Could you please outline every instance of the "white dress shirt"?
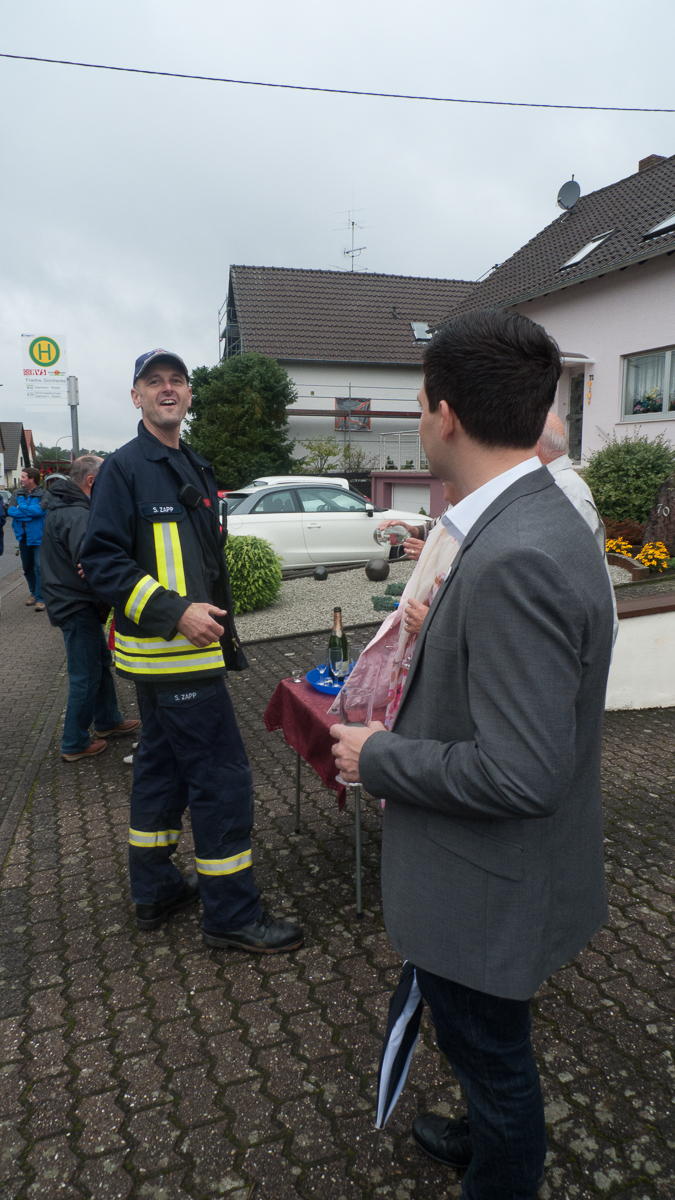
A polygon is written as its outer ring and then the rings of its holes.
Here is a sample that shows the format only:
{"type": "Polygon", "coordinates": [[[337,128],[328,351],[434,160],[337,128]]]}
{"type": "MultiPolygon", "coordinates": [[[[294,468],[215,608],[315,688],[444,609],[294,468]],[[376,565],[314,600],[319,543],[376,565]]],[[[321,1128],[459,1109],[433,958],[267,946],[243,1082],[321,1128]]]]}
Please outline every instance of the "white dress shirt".
{"type": "Polygon", "coordinates": [[[557,458],[547,465],[547,469],[553,476],[555,482],[584,519],[591,529],[602,554],[605,555],[605,530],[596,507],[589,487],[573,467],[570,458],[565,454],[557,458]]]}
{"type": "Polygon", "coordinates": [[[472,492],[457,504],[448,508],[440,519],[450,534],[457,539],[460,546],[471,529],[491,503],[514,482],[532,471],[540,469],[542,464],[536,455],[499,474],[472,492]]]}

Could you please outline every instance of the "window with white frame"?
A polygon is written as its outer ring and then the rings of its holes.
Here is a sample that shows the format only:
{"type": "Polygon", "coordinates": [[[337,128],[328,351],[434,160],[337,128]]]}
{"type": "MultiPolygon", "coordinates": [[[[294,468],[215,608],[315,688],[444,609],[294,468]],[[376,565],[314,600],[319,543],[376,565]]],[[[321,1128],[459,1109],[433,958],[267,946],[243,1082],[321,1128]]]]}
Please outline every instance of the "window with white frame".
{"type": "Polygon", "coordinates": [[[674,348],[629,356],[624,359],[624,389],[623,414],[625,418],[653,418],[675,411],[675,352],[674,348]]]}

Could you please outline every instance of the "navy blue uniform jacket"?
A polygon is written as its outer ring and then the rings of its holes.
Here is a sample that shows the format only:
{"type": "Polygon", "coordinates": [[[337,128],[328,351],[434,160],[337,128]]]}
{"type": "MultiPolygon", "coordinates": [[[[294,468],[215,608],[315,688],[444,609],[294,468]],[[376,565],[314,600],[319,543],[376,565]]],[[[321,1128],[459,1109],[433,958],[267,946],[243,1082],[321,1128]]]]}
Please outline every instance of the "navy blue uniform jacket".
{"type": "Polygon", "coordinates": [[[90,517],[80,559],[88,583],[115,608],[115,659],[117,672],[138,682],[195,682],[226,673],[227,668],[239,670],[247,666],[237,638],[223,546],[225,539],[219,528],[217,487],[210,464],[181,442],[191,475],[197,474],[211,507],[194,512],[177,498],[185,480],[183,456],[169,450],[139,422],[137,437],[103,461],[92,492],[90,517]],[[203,648],[194,647],[176,628],[189,603],[208,601],[227,609],[228,616],[218,620],[226,626],[222,640],[203,648]]]}

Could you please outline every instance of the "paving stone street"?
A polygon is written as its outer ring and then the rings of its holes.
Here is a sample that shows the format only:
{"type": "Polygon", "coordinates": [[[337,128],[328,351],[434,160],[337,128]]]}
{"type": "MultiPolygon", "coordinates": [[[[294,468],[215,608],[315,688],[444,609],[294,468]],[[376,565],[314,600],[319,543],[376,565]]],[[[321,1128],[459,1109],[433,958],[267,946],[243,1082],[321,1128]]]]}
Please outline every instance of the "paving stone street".
{"type": "MultiPolygon", "coordinates": [[[[60,721],[66,694],[62,636],[25,605],[25,588],[7,575],[0,619],[2,825],[0,1044],[0,1194],[14,1200],[136,1200],[227,1197],[231,1200],[429,1200],[460,1195],[459,1177],[416,1151],[409,1130],[417,1112],[461,1113],[461,1093],[436,1049],[427,1019],[401,1100],[384,1132],[374,1131],[376,1071],[388,1000],[401,966],[383,928],[379,888],[380,805],[364,802],[364,919],[355,919],[353,811],[338,814],[335,797],[306,766],[302,772],[302,829],[294,835],[295,757],[279,733],[266,733],[262,714],[276,684],[296,664],[310,666],[310,639],[297,637],[248,645],[249,671],[228,681],[253,767],[256,787],[255,868],[266,904],[273,913],[296,916],[306,930],[306,946],[294,955],[259,958],[202,946],[198,910],[181,913],[155,933],[138,933],[128,892],[126,858],[131,767],[123,763],[130,741],[112,742],[103,756],[71,765],[59,759],[60,721]]],[[[610,919],[588,949],[541,988],[534,1002],[534,1034],[547,1105],[549,1156],[542,1200],[596,1196],[638,1200],[675,1197],[675,1062],[672,1055],[675,1014],[675,709],[609,713],[606,721],[604,775],[610,919]]],[[[181,869],[195,869],[189,828],[178,849],[181,869]]],[[[122,711],[135,715],[133,687],[118,680],[122,711]]]]}

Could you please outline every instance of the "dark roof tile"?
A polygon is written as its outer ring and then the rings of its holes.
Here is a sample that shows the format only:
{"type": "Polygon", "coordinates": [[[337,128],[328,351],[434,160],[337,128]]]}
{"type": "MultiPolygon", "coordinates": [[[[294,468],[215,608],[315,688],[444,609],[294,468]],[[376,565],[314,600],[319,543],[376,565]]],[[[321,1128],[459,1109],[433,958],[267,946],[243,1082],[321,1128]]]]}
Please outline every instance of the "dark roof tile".
{"type": "Polygon", "coordinates": [[[624,267],[675,250],[675,230],[654,238],[644,239],[648,230],[675,212],[675,156],[659,161],[624,179],[580,198],[570,211],[563,213],[506,261],[447,313],[445,317],[480,308],[505,307],[624,267]],[[569,268],[562,265],[594,238],[608,230],[612,233],[580,262],[569,268]]]}
{"type": "Polygon", "coordinates": [[[230,267],[230,301],[236,308],[243,351],[253,351],[286,361],[330,361],[419,364],[425,343],[415,341],[410,321],[437,322],[477,285],[467,281],[434,279],[368,273],[243,266],[230,267]]]}

